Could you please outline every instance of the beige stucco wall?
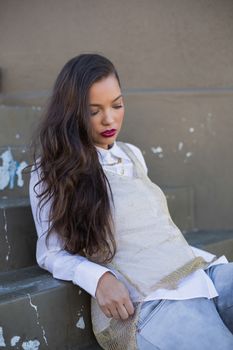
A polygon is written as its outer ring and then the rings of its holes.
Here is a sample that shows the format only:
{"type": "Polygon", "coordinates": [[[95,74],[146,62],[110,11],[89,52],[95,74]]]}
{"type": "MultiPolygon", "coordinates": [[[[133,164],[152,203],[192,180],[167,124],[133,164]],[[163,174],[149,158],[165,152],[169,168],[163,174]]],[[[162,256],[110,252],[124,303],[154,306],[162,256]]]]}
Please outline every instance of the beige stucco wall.
{"type": "MultiPolygon", "coordinates": [[[[185,229],[197,228],[228,229],[233,228],[233,161],[232,157],[233,141],[233,118],[232,114],[233,100],[233,4],[231,0],[123,0],[62,0],[9,0],[0,2],[0,61],[2,76],[0,101],[5,107],[0,108],[0,146],[2,151],[8,146],[15,146],[16,153],[21,154],[19,147],[28,143],[28,139],[32,128],[38,119],[39,111],[34,106],[43,106],[56,76],[63,65],[69,58],[84,52],[99,52],[109,57],[117,66],[121,78],[126,101],[126,117],[121,139],[136,144],[143,150],[151,178],[167,191],[171,208],[181,226],[185,229]],[[21,106],[21,111],[17,114],[14,106],[21,106]]],[[[20,194],[21,189],[0,191],[2,195],[12,196],[20,194]]]]}

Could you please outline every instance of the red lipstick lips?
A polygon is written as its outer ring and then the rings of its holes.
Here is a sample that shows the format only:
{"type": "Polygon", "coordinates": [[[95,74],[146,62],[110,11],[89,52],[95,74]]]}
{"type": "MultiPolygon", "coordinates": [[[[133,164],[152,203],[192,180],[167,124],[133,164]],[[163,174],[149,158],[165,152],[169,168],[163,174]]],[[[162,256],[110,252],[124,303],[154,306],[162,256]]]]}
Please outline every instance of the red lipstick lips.
{"type": "Polygon", "coordinates": [[[115,135],[116,133],[116,129],[110,129],[112,130],[107,130],[101,133],[101,136],[106,137],[111,137],[115,135]]]}

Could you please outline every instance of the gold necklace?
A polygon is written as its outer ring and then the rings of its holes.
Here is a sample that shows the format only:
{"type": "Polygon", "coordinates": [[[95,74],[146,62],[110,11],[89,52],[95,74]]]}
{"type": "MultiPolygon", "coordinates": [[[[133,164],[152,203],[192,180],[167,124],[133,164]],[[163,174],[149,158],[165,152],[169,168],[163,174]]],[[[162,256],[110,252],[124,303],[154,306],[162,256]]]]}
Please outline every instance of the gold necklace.
{"type": "MultiPolygon", "coordinates": [[[[120,171],[120,175],[124,175],[124,170],[123,159],[121,158],[117,158],[119,159],[115,162],[106,164],[102,164],[102,166],[111,166],[115,165],[120,164],[122,165],[120,171]]],[[[112,172],[114,172],[113,170],[112,172]]]]}
{"type": "Polygon", "coordinates": [[[111,163],[102,164],[102,166],[112,166],[118,164],[123,163],[122,160],[122,158],[117,158],[119,159],[115,162],[111,163]]]}

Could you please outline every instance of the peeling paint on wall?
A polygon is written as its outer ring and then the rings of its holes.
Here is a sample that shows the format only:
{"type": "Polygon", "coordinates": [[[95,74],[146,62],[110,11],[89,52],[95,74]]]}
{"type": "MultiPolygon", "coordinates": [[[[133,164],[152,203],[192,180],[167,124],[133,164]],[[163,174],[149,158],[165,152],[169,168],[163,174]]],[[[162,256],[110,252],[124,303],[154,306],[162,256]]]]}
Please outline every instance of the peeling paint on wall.
{"type": "Polygon", "coordinates": [[[183,142],[179,142],[178,146],[178,150],[181,151],[183,147],[183,142]]]}
{"type": "Polygon", "coordinates": [[[6,258],[7,262],[9,260],[9,256],[10,254],[11,248],[8,238],[8,231],[7,220],[6,213],[5,209],[3,209],[4,223],[5,239],[6,243],[8,247],[7,256],[6,254],[6,258]]]}
{"type": "Polygon", "coordinates": [[[17,175],[17,186],[21,187],[25,184],[22,178],[22,171],[27,165],[28,164],[24,161],[20,162],[20,163],[14,160],[13,157],[10,147],[9,149],[7,150],[0,155],[0,157],[2,160],[2,166],[0,166],[0,190],[6,189],[5,188],[9,185],[9,189],[13,189],[15,184],[15,178],[17,175]]]}
{"type": "Polygon", "coordinates": [[[76,325],[77,328],[84,329],[85,327],[85,323],[82,315],[77,322],[76,325]]]}
{"type": "Polygon", "coordinates": [[[151,147],[152,154],[153,153],[157,155],[158,155],[159,158],[163,158],[164,154],[163,156],[163,151],[162,147],[158,146],[159,147],[151,147]]]}
{"type": "Polygon", "coordinates": [[[6,347],[5,341],[3,335],[3,329],[4,328],[0,327],[0,346],[2,347],[6,347]]]}
{"type": "Polygon", "coordinates": [[[187,152],[186,154],[186,158],[187,156],[188,158],[192,156],[192,152],[187,152]]]}
{"type": "Polygon", "coordinates": [[[20,338],[19,336],[15,336],[11,338],[11,346],[14,346],[19,342],[20,338]]]}
{"type": "Polygon", "coordinates": [[[184,163],[187,163],[189,158],[192,157],[193,153],[189,151],[189,152],[186,153],[186,158],[184,159],[184,163]]]}
{"type": "Polygon", "coordinates": [[[44,341],[48,347],[48,344],[45,332],[44,327],[40,324],[39,319],[38,307],[34,304],[32,303],[31,296],[29,293],[27,293],[31,307],[35,309],[37,318],[37,325],[41,328],[44,341]]]}
{"type": "Polygon", "coordinates": [[[206,126],[208,131],[214,136],[216,136],[216,133],[214,129],[213,128],[213,115],[210,111],[207,116],[207,122],[206,126]]]}
{"type": "Polygon", "coordinates": [[[25,350],[39,350],[40,342],[37,340],[30,340],[26,342],[23,342],[22,347],[25,350]]]}
{"type": "Polygon", "coordinates": [[[24,161],[22,162],[18,165],[17,171],[16,169],[16,174],[18,178],[17,180],[17,184],[19,187],[23,187],[24,183],[22,176],[22,171],[27,165],[28,164],[24,161]]]}

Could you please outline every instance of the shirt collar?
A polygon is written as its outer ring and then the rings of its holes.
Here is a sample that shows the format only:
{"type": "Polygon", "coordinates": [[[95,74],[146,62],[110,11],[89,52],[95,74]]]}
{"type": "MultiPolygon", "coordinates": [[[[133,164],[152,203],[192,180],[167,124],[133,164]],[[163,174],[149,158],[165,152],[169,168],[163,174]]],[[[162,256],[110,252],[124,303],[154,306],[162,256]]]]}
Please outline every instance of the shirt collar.
{"type": "Polygon", "coordinates": [[[120,158],[126,159],[129,160],[129,158],[117,144],[115,141],[110,149],[104,149],[100,147],[96,146],[94,147],[96,147],[100,162],[102,163],[106,161],[113,156],[120,158]]]}

